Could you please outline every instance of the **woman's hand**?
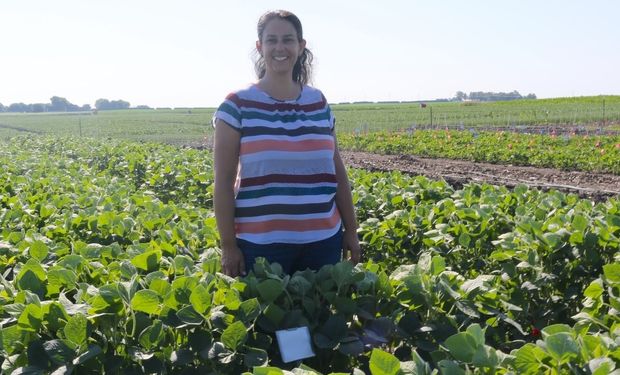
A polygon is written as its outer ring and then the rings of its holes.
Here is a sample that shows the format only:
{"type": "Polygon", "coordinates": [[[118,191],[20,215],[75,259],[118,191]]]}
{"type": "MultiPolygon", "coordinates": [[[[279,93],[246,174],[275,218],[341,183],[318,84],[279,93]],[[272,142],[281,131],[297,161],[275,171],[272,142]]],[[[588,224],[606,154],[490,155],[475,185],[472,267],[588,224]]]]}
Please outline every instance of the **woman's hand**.
{"type": "Polygon", "coordinates": [[[230,277],[245,276],[245,264],[243,254],[237,246],[230,246],[228,247],[223,247],[222,250],[221,262],[222,268],[222,272],[230,277]]]}
{"type": "Polygon", "coordinates": [[[355,264],[359,263],[361,256],[361,249],[356,231],[353,230],[349,231],[345,231],[343,235],[343,257],[348,260],[355,264]]]}

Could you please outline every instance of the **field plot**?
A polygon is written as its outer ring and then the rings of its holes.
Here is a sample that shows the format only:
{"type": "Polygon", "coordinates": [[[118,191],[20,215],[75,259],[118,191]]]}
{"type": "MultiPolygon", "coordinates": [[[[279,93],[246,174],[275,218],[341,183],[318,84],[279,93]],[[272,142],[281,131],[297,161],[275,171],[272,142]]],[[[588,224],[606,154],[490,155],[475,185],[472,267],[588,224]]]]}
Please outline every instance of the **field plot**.
{"type": "Polygon", "coordinates": [[[0,339],[1,372],[11,374],[189,373],[284,373],[275,367],[308,374],[333,372],[387,374],[476,373],[563,373],[606,374],[620,367],[620,201],[614,197],[598,203],[555,191],[542,192],[523,185],[510,189],[483,184],[467,184],[457,190],[445,182],[393,173],[350,170],[365,257],[364,263],[354,266],[346,262],[285,277],[277,265],[259,263],[248,277],[234,280],[219,274],[218,238],[212,210],[212,161],[210,151],[159,144],[108,139],[23,135],[0,141],[0,339]],[[309,326],[316,355],[300,364],[282,364],[273,331],[303,325],[309,326]]]}

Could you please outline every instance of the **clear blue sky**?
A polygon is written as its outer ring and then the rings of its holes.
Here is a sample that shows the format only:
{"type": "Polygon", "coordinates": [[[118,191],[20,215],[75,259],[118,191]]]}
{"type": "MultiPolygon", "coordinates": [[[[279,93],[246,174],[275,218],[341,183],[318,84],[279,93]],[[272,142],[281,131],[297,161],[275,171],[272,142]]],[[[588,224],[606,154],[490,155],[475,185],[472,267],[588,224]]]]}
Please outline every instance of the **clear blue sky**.
{"type": "Polygon", "coordinates": [[[256,21],[265,10],[281,8],[291,10],[299,16],[304,26],[305,37],[316,58],[314,85],[322,90],[330,102],[365,100],[414,100],[452,97],[456,91],[518,91],[524,95],[532,92],[542,97],[620,94],[620,0],[539,0],[471,1],[455,0],[433,1],[319,0],[305,1],[99,0],[3,0],[0,9],[0,103],[7,105],[16,102],[49,102],[50,96],[61,96],[78,105],[93,104],[99,98],[128,100],[132,106],[143,104],[155,107],[216,106],[226,94],[255,80],[251,57],[256,37],[256,21]]]}

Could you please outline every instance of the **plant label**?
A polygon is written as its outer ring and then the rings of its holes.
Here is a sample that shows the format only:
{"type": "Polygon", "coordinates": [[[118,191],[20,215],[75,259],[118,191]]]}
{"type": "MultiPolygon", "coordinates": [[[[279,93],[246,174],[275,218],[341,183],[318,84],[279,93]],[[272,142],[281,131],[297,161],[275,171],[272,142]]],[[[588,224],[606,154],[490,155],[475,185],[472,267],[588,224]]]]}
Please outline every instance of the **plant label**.
{"type": "Polygon", "coordinates": [[[283,362],[286,363],[315,356],[311,346],[311,341],[309,331],[307,326],[276,331],[276,336],[283,362]]]}

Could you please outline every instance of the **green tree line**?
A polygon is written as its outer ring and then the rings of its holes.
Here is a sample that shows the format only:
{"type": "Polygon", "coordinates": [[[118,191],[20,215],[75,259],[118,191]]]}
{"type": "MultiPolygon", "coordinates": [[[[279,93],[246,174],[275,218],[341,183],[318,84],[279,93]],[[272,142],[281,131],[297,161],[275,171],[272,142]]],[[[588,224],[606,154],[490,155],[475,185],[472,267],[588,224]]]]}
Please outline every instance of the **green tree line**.
{"type": "MultiPolygon", "coordinates": [[[[50,97],[50,103],[35,103],[29,104],[21,103],[13,103],[7,106],[0,103],[0,112],[11,112],[18,113],[23,112],[30,113],[53,112],[70,112],[91,111],[92,109],[91,104],[85,104],[81,106],[72,103],[65,98],[57,96],[50,97]]],[[[101,110],[126,109],[130,107],[130,103],[123,100],[110,100],[101,98],[95,102],[95,109],[101,110]]]]}

